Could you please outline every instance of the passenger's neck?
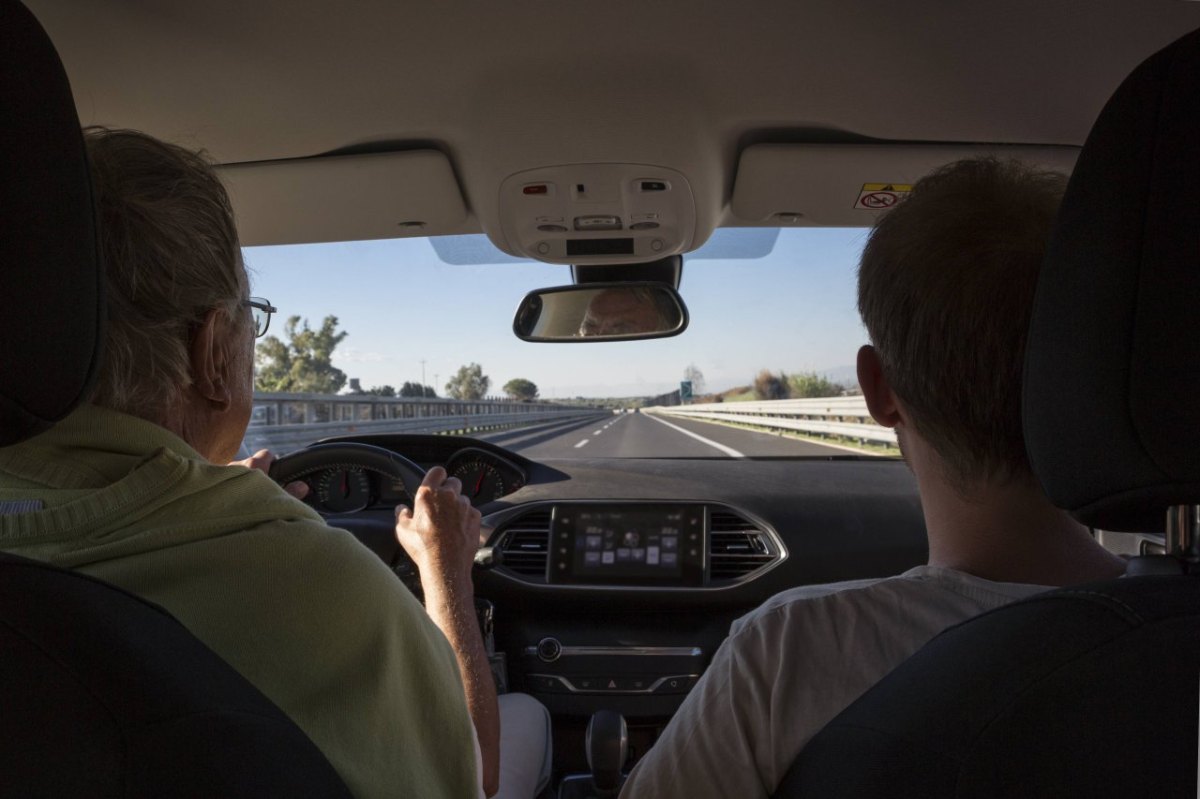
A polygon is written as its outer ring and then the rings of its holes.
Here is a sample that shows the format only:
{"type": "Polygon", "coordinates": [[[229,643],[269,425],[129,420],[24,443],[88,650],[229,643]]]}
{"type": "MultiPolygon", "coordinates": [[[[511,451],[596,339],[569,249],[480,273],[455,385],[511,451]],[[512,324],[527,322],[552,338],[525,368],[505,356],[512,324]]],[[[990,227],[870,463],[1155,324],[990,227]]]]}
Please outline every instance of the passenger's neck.
{"type": "Polygon", "coordinates": [[[1052,504],[1032,481],[1001,484],[975,484],[962,493],[937,475],[918,476],[929,541],[929,565],[953,568],[988,580],[1060,586],[1112,578],[1122,575],[1125,562],[1096,543],[1089,530],[1052,504]]]}

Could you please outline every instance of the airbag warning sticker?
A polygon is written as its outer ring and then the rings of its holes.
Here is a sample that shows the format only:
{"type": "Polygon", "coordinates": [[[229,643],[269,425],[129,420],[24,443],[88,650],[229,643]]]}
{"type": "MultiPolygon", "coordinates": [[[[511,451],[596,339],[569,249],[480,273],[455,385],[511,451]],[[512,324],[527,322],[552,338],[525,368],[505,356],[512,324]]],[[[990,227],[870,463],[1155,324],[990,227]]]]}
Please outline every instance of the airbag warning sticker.
{"type": "Polygon", "coordinates": [[[880,183],[864,183],[854,206],[855,209],[876,211],[889,209],[908,196],[912,189],[912,185],[906,184],[880,183]]]}

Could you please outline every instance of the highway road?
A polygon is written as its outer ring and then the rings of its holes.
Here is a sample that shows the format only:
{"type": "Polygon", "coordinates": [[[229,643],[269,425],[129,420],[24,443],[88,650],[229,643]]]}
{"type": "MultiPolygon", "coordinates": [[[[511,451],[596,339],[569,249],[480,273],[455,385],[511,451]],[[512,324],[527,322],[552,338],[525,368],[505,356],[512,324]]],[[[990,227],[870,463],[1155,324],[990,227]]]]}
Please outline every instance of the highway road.
{"type": "Polygon", "coordinates": [[[786,437],[689,419],[640,413],[617,415],[607,414],[588,419],[492,433],[476,434],[477,438],[487,440],[535,460],[554,458],[611,458],[662,457],[675,458],[810,457],[854,454],[844,449],[786,437]]]}

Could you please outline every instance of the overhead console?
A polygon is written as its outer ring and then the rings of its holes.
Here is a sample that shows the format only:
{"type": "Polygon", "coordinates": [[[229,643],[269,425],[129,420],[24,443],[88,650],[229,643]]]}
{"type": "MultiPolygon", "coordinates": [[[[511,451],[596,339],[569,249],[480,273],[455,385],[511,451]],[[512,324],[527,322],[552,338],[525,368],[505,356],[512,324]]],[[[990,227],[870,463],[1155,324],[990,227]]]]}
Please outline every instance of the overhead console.
{"type": "Polygon", "coordinates": [[[649,262],[691,248],[696,230],[696,209],[691,187],[683,174],[667,168],[641,164],[600,163],[554,166],[520,172],[508,177],[501,185],[500,214],[505,242],[495,242],[511,254],[559,264],[593,264],[649,262]]]}

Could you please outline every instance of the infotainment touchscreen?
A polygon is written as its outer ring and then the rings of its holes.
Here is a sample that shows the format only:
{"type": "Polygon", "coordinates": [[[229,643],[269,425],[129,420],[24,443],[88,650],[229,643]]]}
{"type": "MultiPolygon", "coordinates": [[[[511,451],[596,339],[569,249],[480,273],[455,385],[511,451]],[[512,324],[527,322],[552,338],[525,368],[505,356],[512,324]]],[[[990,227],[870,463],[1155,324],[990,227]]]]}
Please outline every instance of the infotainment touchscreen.
{"type": "Polygon", "coordinates": [[[556,583],[667,586],[693,586],[702,584],[705,546],[703,507],[698,505],[640,504],[579,504],[557,505],[552,516],[552,548],[550,562],[550,580],[556,583]]]}

